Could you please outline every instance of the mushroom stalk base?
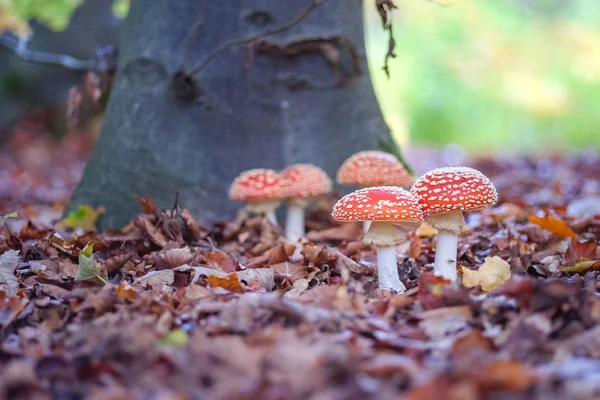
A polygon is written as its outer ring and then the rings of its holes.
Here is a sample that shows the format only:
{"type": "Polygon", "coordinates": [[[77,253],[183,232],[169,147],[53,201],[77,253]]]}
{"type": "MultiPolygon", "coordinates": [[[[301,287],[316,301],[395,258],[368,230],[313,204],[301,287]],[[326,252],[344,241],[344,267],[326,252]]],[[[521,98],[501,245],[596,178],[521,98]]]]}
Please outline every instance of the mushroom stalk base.
{"type": "Polygon", "coordinates": [[[285,235],[287,239],[292,241],[296,241],[305,234],[304,206],[295,202],[289,202],[287,206],[287,210],[285,230],[285,235]]]}
{"type": "Polygon", "coordinates": [[[457,235],[454,231],[446,229],[439,229],[438,233],[435,257],[434,274],[453,281],[457,279],[456,263],[457,253],[457,235]]]}
{"type": "Polygon", "coordinates": [[[402,293],[406,291],[405,285],[401,282],[399,277],[396,259],[396,252],[394,246],[387,246],[381,247],[377,246],[378,277],[379,288],[386,290],[392,290],[398,293],[402,293]]]}
{"type": "Polygon", "coordinates": [[[266,214],[266,216],[270,223],[274,225],[278,225],[278,223],[275,211],[274,209],[269,211],[266,214]]]}

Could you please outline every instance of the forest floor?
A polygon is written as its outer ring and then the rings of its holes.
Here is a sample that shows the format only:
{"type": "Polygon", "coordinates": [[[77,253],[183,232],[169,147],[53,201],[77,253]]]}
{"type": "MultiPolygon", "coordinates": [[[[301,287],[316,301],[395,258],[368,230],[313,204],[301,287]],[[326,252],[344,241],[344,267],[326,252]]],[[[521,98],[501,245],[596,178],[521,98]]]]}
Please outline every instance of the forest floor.
{"type": "Polygon", "coordinates": [[[482,265],[487,257],[497,256],[510,264],[511,279],[487,293],[479,286],[469,288],[434,277],[431,271],[435,238],[427,228],[411,234],[405,244],[398,246],[401,277],[409,290],[401,296],[377,290],[375,254],[371,247],[362,244],[359,224],[336,225],[328,215],[335,198],[320,201],[308,218],[308,240],[296,245],[282,241],[281,229],[260,218],[200,227],[185,209],[161,211],[149,199],[141,199],[140,214],[122,230],[97,233],[86,229],[96,217],[90,209],[59,223],[62,208],[78,179],[91,146],[89,138],[74,137],[58,145],[47,137],[29,134],[38,128],[25,124],[0,151],[0,205],[4,215],[17,210],[17,219],[5,219],[0,238],[0,397],[12,399],[398,399],[588,399],[600,394],[600,301],[598,291],[600,220],[596,217],[600,190],[600,156],[591,153],[552,159],[529,158],[466,160],[492,178],[501,197],[497,207],[468,215],[469,232],[459,238],[459,263],[465,276],[482,265]]]}

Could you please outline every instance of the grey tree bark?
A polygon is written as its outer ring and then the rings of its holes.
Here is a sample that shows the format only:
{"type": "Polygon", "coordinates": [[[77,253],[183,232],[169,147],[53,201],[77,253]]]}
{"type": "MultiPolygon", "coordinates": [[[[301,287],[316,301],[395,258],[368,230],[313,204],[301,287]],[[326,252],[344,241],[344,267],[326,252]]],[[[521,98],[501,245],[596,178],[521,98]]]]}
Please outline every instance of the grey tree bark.
{"type": "Polygon", "coordinates": [[[119,64],[102,131],[82,179],[72,198],[71,209],[79,204],[104,205],[107,212],[101,221],[102,227],[120,227],[140,210],[136,196],[149,196],[165,209],[172,206],[176,191],[180,191],[180,204],[188,208],[203,222],[229,219],[240,205],[227,200],[228,185],[240,171],[260,167],[280,169],[292,163],[311,162],[323,168],[333,176],[344,159],[356,151],[394,146],[375,97],[367,70],[362,25],[362,5],[360,0],[332,0],[315,10],[300,23],[282,33],[257,40],[246,46],[237,46],[220,53],[194,78],[188,73],[221,44],[232,39],[246,37],[290,21],[304,11],[312,0],[223,0],[219,1],[177,0],[152,1],[134,0],[121,32],[119,64]],[[201,26],[185,51],[186,39],[194,25],[201,26]]]}

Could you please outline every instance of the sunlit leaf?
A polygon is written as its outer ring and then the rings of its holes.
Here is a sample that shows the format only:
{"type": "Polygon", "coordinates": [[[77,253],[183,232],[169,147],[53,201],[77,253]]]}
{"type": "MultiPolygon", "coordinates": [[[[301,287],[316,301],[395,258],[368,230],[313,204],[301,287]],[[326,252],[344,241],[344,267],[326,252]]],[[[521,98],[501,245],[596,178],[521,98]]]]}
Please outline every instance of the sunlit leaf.
{"type": "Polygon", "coordinates": [[[246,290],[240,281],[237,273],[233,272],[224,277],[219,277],[214,275],[208,276],[208,281],[211,288],[220,287],[230,291],[238,293],[242,293],[246,292],[246,290]]]}
{"type": "Polygon", "coordinates": [[[186,331],[182,329],[175,329],[167,334],[161,339],[160,344],[162,345],[169,346],[182,347],[186,345],[189,337],[186,331]]]}
{"type": "Polygon", "coordinates": [[[83,204],[78,207],[78,209],[68,214],[66,218],[61,221],[63,225],[68,228],[80,228],[85,232],[95,230],[96,223],[98,219],[106,210],[102,207],[94,208],[88,205],[83,204]]]}
{"type": "Polygon", "coordinates": [[[569,237],[576,241],[577,237],[568,224],[561,220],[550,216],[540,217],[532,215],[529,218],[529,222],[533,223],[551,232],[557,236],[562,237],[569,237]]]}
{"type": "Polygon", "coordinates": [[[468,287],[481,286],[482,290],[489,292],[504,284],[509,280],[511,275],[510,270],[510,266],[507,262],[496,256],[486,258],[483,265],[480,266],[478,270],[471,270],[462,266],[463,280],[463,286],[468,287]]]}

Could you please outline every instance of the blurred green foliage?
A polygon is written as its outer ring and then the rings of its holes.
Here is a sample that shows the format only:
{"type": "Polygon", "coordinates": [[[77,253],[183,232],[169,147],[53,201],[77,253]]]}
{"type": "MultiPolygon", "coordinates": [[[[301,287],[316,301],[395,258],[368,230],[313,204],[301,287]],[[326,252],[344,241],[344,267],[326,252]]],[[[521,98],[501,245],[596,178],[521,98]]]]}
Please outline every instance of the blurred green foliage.
{"type": "Polygon", "coordinates": [[[596,133],[600,124],[600,9],[597,0],[572,0],[568,2],[551,0],[458,0],[450,7],[441,7],[425,2],[397,0],[398,10],[393,17],[397,57],[390,62],[392,78],[388,80],[381,70],[382,60],[387,48],[387,40],[368,2],[366,6],[368,55],[377,94],[388,122],[399,139],[429,145],[457,143],[471,149],[494,152],[502,148],[522,150],[558,149],[570,146],[600,145],[600,136],[596,133]]]}
{"type": "MultiPolygon", "coordinates": [[[[75,8],[81,4],[83,0],[0,0],[0,31],[4,28],[12,28],[19,31],[24,30],[23,25],[25,21],[33,18],[45,24],[50,28],[54,30],[61,30],[65,29],[69,22],[71,14],[75,8]]],[[[129,0],[115,0],[113,4],[113,12],[118,16],[124,16],[128,11],[129,0]]]]}

